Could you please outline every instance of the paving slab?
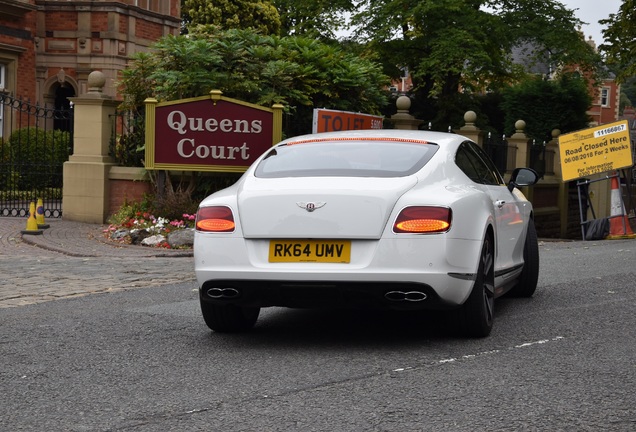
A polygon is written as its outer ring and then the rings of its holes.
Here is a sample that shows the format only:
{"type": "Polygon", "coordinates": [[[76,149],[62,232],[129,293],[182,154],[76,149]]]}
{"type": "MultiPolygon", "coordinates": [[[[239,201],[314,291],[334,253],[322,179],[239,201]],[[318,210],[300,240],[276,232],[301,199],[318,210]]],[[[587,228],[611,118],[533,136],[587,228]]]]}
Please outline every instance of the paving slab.
{"type": "Polygon", "coordinates": [[[192,250],[175,250],[123,244],[107,240],[104,235],[105,225],[83,223],[58,219],[46,219],[49,228],[43,229],[41,234],[22,233],[26,228],[26,218],[0,217],[0,308],[18,306],[89,294],[113,292],[122,290],[190,282],[196,288],[192,250]]]}

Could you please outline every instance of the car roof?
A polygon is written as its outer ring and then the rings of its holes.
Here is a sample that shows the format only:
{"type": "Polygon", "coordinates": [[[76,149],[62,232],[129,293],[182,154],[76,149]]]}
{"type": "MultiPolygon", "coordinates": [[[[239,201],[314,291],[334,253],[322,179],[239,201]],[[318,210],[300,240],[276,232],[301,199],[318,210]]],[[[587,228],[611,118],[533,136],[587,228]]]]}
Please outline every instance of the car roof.
{"type": "Polygon", "coordinates": [[[440,145],[458,144],[468,138],[456,134],[443,132],[412,130],[380,129],[369,129],[367,130],[358,130],[320,133],[303,135],[290,138],[283,141],[279,144],[291,145],[295,143],[307,142],[334,141],[344,140],[351,138],[357,141],[367,139],[376,141],[384,138],[388,141],[394,140],[415,141],[428,142],[440,145]]]}

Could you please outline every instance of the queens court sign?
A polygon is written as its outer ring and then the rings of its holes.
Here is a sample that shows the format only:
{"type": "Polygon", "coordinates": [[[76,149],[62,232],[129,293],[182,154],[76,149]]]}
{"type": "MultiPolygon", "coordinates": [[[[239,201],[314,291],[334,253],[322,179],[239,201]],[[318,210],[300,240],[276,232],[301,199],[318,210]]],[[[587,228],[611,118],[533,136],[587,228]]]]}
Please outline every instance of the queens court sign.
{"type": "Polygon", "coordinates": [[[151,170],[170,170],[224,172],[243,172],[268,148],[282,140],[282,117],[283,105],[273,104],[272,109],[224,97],[220,90],[213,90],[206,96],[158,103],[156,99],[148,98],[145,102],[146,111],[145,124],[146,135],[145,156],[145,168],[151,170]]]}

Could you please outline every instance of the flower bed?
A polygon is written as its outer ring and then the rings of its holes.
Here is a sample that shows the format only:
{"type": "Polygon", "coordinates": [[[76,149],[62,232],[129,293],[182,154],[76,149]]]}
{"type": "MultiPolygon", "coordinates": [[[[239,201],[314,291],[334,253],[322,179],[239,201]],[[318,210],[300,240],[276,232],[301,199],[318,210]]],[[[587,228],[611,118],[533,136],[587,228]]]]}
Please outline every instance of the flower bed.
{"type": "Polygon", "coordinates": [[[126,244],[134,244],[146,246],[168,248],[168,249],[177,248],[183,249],[192,247],[192,244],[189,233],[194,231],[195,215],[184,213],[180,219],[175,219],[171,220],[161,217],[156,217],[152,214],[148,212],[136,212],[134,216],[122,219],[115,223],[111,223],[104,231],[104,235],[110,240],[126,244]],[[177,235],[177,233],[182,234],[189,234],[187,235],[177,235]]]}

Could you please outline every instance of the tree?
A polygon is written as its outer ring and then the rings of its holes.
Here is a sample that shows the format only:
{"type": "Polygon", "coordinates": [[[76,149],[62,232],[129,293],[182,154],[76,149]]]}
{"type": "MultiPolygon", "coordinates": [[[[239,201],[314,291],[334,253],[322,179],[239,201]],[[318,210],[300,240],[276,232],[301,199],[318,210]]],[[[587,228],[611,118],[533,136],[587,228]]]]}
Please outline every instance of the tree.
{"type": "Polygon", "coordinates": [[[621,90],[627,100],[629,101],[628,106],[633,106],[632,103],[636,101],[636,77],[627,78],[621,86],[621,90]]]}
{"type": "Polygon", "coordinates": [[[625,108],[633,106],[631,101],[625,92],[621,92],[620,96],[619,107],[619,115],[623,115],[625,108]]]}
{"type": "Polygon", "coordinates": [[[558,129],[564,133],[587,128],[589,119],[586,113],[592,101],[586,82],[580,75],[563,73],[557,80],[547,80],[537,77],[508,88],[503,92],[504,100],[502,107],[505,113],[505,129],[508,136],[515,131],[514,123],[521,118],[526,122],[526,134],[539,142],[551,140],[551,130],[558,129]]]}
{"type": "Polygon", "coordinates": [[[388,83],[388,79],[372,59],[346,52],[337,46],[325,44],[313,39],[298,37],[263,36],[253,29],[241,29],[224,30],[214,26],[192,27],[188,36],[166,36],[154,44],[150,52],[135,54],[128,67],[122,73],[120,93],[125,97],[121,108],[138,109],[147,97],[154,97],[161,101],[207,95],[211,89],[221,89],[226,96],[265,106],[280,103],[286,106],[287,134],[310,133],[313,108],[320,107],[377,114],[387,102],[387,93],[384,89],[388,83]]]}
{"type": "Polygon", "coordinates": [[[239,29],[252,28],[264,34],[279,34],[281,24],[278,12],[271,2],[267,0],[185,0],[182,5],[182,14],[187,17],[190,25],[205,24],[213,24],[225,29],[239,29]]]}
{"type": "Polygon", "coordinates": [[[355,6],[352,0],[318,0],[310,1],[288,0],[272,0],[280,15],[281,21],[281,35],[294,35],[325,39],[336,39],[336,31],[345,26],[345,14],[354,11],[355,6]]]}
{"type": "Polygon", "coordinates": [[[599,50],[604,53],[604,57],[607,64],[615,70],[617,75],[617,83],[625,82],[627,78],[636,76],[636,0],[624,0],[617,14],[612,14],[606,19],[598,21],[600,24],[609,26],[603,31],[604,43],[599,46],[599,50]]]}
{"type": "Polygon", "coordinates": [[[523,71],[513,63],[511,55],[513,48],[523,45],[533,46],[533,50],[528,53],[536,61],[549,61],[555,68],[567,64],[574,64],[588,72],[594,72],[598,64],[598,57],[576,29],[581,22],[558,1],[506,0],[364,0],[362,10],[353,17],[353,22],[359,27],[358,36],[368,41],[371,48],[378,51],[385,64],[385,70],[392,76],[398,76],[398,67],[408,67],[414,84],[414,109],[421,118],[438,120],[440,124],[444,124],[444,114],[438,105],[454,106],[459,92],[468,93],[498,90],[523,78],[523,71]]]}

